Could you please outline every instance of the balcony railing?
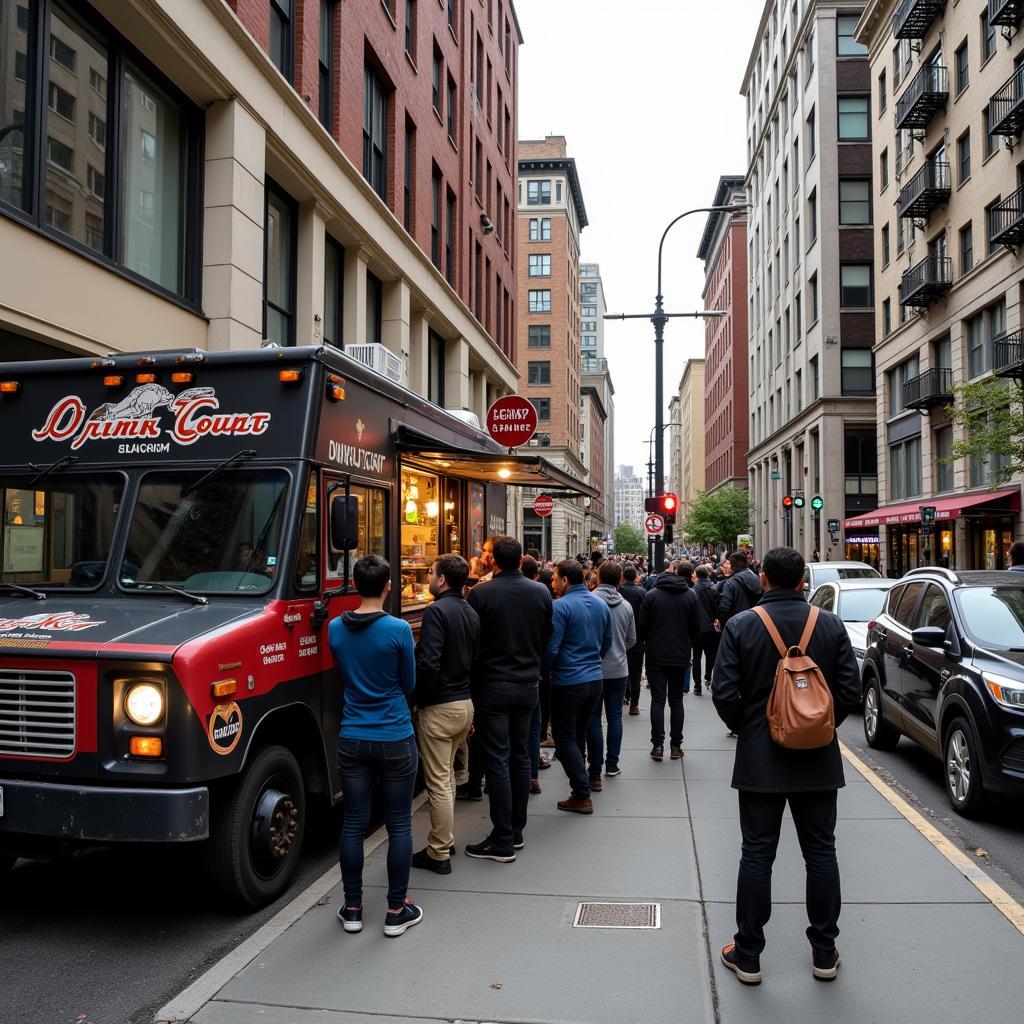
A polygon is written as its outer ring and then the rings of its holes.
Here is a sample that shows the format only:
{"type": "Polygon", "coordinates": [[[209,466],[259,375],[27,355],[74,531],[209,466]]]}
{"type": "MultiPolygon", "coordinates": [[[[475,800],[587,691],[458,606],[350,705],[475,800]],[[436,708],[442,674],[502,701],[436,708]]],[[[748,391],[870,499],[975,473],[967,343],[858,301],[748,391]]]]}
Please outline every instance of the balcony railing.
{"type": "Polygon", "coordinates": [[[1001,377],[1024,377],[1024,332],[1018,331],[1011,333],[1004,333],[996,336],[993,340],[993,356],[992,367],[995,374],[1001,377]]]}
{"type": "Polygon", "coordinates": [[[906,409],[926,410],[936,405],[948,404],[952,401],[953,371],[947,368],[932,368],[906,381],[903,386],[903,404],[906,409]]]}
{"type": "Polygon", "coordinates": [[[934,20],[944,12],[947,0],[903,0],[897,8],[892,20],[893,37],[901,39],[923,39],[934,20]]]}
{"type": "Polygon", "coordinates": [[[951,258],[943,256],[930,255],[903,274],[899,290],[899,300],[902,305],[919,308],[926,308],[948,291],[952,285],[951,258]]]}
{"type": "Polygon", "coordinates": [[[898,214],[900,218],[915,219],[925,219],[935,209],[947,201],[951,191],[950,164],[946,161],[938,161],[930,160],[916,173],[900,191],[898,202],[898,214]]]}
{"type": "Polygon", "coordinates": [[[989,106],[989,133],[993,135],[1010,136],[1019,135],[1024,124],[1024,63],[1015,69],[1013,74],[991,98],[989,106]]]}
{"type": "Polygon", "coordinates": [[[945,66],[928,64],[922,67],[909,84],[897,102],[895,114],[895,126],[897,130],[908,129],[924,129],[938,110],[945,108],[948,98],[948,70],[945,66]]]}
{"type": "Polygon", "coordinates": [[[1015,27],[1024,16],[1024,0],[988,0],[988,17],[990,25],[997,25],[1015,27]]]}
{"type": "Polygon", "coordinates": [[[989,229],[990,240],[995,245],[1017,245],[1024,241],[1024,185],[1005,199],[991,207],[989,229]]]}

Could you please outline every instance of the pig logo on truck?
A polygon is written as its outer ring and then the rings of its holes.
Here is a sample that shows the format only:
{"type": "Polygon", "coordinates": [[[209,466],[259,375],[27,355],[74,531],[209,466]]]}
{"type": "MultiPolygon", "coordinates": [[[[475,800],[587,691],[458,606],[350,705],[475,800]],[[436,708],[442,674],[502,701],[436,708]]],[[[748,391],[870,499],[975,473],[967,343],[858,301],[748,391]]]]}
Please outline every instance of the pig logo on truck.
{"type": "MultiPolygon", "coordinates": [[[[103,403],[90,413],[82,399],[75,395],[66,396],[54,404],[41,428],[31,431],[34,441],[70,441],[71,450],[78,450],[90,441],[107,440],[156,443],[166,434],[179,445],[190,445],[204,437],[258,435],[266,433],[271,421],[271,412],[221,412],[215,389],[211,387],[189,388],[175,395],[161,385],[153,383],[137,387],[121,401],[103,403]],[[171,425],[165,426],[161,417],[164,407],[174,416],[171,425]]],[[[169,443],[144,449],[139,445],[121,445],[118,450],[125,454],[151,450],[169,451],[169,443]]]]}

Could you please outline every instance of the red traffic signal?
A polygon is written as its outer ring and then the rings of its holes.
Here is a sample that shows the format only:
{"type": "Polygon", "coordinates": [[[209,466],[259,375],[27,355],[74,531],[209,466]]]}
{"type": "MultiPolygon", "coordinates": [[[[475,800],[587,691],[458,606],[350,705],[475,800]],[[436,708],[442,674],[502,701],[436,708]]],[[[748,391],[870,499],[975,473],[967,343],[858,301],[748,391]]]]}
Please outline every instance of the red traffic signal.
{"type": "Polygon", "coordinates": [[[794,500],[793,496],[788,494],[783,497],[782,502],[783,507],[787,509],[791,509],[794,504],[794,500]]]}
{"type": "Polygon", "coordinates": [[[676,494],[670,492],[663,494],[660,498],[660,506],[659,510],[664,518],[666,525],[670,525],[675,522],[675,518],[679,503],[676,494]]]}

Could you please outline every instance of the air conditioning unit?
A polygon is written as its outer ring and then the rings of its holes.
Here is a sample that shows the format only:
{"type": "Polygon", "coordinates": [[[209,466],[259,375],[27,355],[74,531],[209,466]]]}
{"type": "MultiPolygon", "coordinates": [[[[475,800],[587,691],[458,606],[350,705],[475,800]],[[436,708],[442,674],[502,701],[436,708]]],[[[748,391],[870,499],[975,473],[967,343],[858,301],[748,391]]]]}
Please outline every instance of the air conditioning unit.
{"type": "Polygon", "coordinates": [[[398,383],[402,383],[403,375],[403,366],[401,358],[379,343],[347,345],[345,349],[345,354],[383,376],[398,383]]]}

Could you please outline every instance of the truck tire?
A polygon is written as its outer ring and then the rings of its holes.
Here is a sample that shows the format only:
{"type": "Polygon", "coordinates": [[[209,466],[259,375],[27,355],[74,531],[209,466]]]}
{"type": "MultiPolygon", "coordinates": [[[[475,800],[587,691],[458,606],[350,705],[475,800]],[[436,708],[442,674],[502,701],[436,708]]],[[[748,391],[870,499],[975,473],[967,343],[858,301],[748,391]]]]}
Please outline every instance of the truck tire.
{"type": "Polygon", "coordinates": [[[217,895],[230,906],[240,909],[255,909],[273,902],[288,888],[298,865],[306,827],[306,797],[300,767],[291,752],[282,746],[269,746],[256,752],[241,777],[214,801],[210,840],[207,845],[207,874],[217,895]]]}

